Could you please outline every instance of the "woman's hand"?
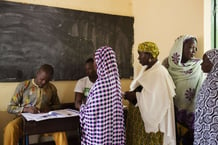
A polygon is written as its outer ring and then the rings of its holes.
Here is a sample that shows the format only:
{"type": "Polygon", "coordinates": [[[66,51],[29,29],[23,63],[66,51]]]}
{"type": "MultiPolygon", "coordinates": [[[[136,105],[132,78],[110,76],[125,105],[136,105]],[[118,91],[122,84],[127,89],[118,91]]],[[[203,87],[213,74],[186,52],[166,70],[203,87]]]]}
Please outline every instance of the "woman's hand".
{"type": "Polygon", "coordinates": [[[128,91],[124,93],[124,99],[128,100],[130,102],[135,105],[137,102],[136,96],[136,92],[130,91],[128,91]]]}

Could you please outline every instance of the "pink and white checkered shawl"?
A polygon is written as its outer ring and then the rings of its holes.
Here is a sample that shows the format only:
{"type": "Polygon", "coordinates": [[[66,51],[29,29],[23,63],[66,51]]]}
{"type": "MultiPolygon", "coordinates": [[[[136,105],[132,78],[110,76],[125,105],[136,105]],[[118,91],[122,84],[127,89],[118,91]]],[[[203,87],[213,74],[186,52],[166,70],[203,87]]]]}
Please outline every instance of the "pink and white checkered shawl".
{"type": "Polygon", "coordinates": [[[81,134],[82,138],[81,145],[125,145],[125,137],[124,118],[123,109],[121,100],[121,91],[119,75],[116,60],[115,54],[112,48],[104,46],[96,50],[95,55],[95,61],[97,66],[97,70],[98,78],[93,86],[90,91],[87,101],[85,105],[81,105],[80,112],[81,134]]]}

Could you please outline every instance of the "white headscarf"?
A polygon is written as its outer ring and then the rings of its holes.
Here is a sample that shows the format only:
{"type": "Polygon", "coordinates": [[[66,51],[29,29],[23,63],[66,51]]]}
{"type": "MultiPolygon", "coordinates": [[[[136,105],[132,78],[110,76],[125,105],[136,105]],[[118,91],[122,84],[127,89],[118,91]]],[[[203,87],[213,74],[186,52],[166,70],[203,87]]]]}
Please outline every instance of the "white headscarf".
{"type": "Polygon", "coordinates": [[[193,59],[189,60],[185,63],[180,62],[182,61],[183,45],[184,41],[191,38],[196,38],[190,35],[184,35],[177,38],[170,52],[168,59],[169,66],[168,70],[173,79],[174,82],[176,86],[176,90],[175,105],[176,106],[178,110],[185,110],[188,112],[194,112],[195,99],[196,93],[200,87],[202,83],[203,79],[203,72],[201,71],[201,67],[200,65],[202,61],[199,59],[193,59]]]}

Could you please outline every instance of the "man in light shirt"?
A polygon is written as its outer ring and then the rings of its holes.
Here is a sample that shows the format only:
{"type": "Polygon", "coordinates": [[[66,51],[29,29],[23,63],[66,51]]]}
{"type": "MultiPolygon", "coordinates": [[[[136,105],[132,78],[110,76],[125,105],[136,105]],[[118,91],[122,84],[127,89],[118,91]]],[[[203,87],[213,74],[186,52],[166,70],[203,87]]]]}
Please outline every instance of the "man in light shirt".
{"type": "Polygon", "coordinates": [[[86,75],[88,75],[84,77],[80,79],[79,79],[76,85],[74,90],[75,94],[75,106],[78,110],[79,108],[82,103],[82,102],[86,102],[87,97],[92,86],[95,82],[97,78],[97,74],[95,69],[94,68],[94,62],[93,58],[90,58],[86,60],[85,67],[86,75]]]}

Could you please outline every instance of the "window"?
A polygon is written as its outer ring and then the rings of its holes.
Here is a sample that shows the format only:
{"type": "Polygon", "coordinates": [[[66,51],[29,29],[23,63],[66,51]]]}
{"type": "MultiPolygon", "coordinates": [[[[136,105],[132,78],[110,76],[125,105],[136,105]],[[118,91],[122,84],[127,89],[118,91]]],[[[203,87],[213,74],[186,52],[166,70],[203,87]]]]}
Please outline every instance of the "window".
{"type": "Polygon", "coordinates": [[[216,48],[218,44],[218,25],[217,21],[218,17],[217,10],[217,6],[218,0],[212,0],[211,5],[212,12],[211,19],[211,40],[212,48],[216,48]]]}

